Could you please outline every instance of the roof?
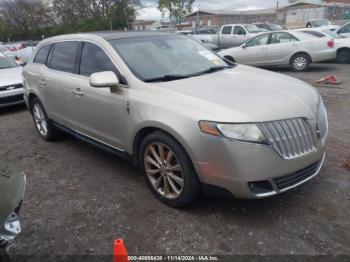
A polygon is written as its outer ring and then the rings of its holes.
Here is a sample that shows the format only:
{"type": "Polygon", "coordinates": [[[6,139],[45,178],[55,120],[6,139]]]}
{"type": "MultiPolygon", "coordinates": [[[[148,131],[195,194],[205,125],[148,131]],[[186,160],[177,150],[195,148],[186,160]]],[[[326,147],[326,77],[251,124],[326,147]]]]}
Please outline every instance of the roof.
{"type": "Polygon", "coordinates": [[[156,22],[158,21],[150,20],[136,20],[134,23],[134,25],[151,25],[155,23],[156,22]]]}
{"type": "Polygon", "coordinates": [[[149,37],[163,35],[174,35],[172,34],[167,32],[153,31],[100,31],[96,32],[90,32],[71,34],[61,35],[48,38],[40,42],[39,46],[41,46],[48,43],[51,43],[59,41],[70,40],[75,41],[81,39],[87,38],[88,39],[99,37],[101,37],[107,40],[117,39],[130,38],[145,37],[149,37]]]}
{"type": "Polygon", "coordinates": [[[299,5],[305,4],[306,5],[311,5],[323,7],[332,6],[349,6],[349,4],[345,3],[336,2],[336,0],[333,1],[335,2],[320,2],[316,0],[301,0],[282,7],[279,9],[283,9],[296,6],[299,5]]]}
{"type": "Polygon", "coordinates": [[[104,31],[100,32],[93,32],[88,34],[94,34],[106,39],[106,40],[117,39],[129,38],[140,37],[146,37],[162,35],[172,35],[171,33],[156,31],[104,31]]]}
{"type": "Polygon", "coordinates": [[[253,10],[239,11],[235,10],[231,11],[225,10],[215,10],[202,9],[195,11],[187,15],[186,17],[192,16],[196,16],[197,14],[197,12],[202,13],[204,13],[214,15],[255,15],[274,14],[276,13],[276,9],[263,9],[253,10]]]}

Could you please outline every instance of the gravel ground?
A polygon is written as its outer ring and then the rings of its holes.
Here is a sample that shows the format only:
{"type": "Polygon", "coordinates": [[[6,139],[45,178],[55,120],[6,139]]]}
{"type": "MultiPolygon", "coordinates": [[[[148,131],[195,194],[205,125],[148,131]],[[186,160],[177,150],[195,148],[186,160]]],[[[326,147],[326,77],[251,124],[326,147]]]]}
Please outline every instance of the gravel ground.
{"type": "Polygon", "coordinates": [[[318,64],[306,73],[292,73],[288,70],[275,70],[301,79],[311,83],[326,75],[335,74],[344,83],[338,87],[319,87],[329,112],[330,126],[327,161],[320,175],[307,184],[282,195],[268,199],[247,201],[204,197],[196,204],[183,210],[178,210],[167,207],[156,200],[148,189],[137,169],[129,163],[105,152],[101,151],[67,136],[53,143],[47,143],[40,139],[34,128],[31,117],[23,106],[0,110],[0,173],[23,172],[27,173],[28,183],[25,201],[21,213],[23,232],[9,248],[10,255],[107,255],[112,254],[112,243],[115,238],[124,238],[130,254],[173,254],[177,255],[192,254],[241,255],[247,254],[262,255],[350,255],[350,170],[346,170],[346,162],[350,160],[350,65],[318,64]]]}

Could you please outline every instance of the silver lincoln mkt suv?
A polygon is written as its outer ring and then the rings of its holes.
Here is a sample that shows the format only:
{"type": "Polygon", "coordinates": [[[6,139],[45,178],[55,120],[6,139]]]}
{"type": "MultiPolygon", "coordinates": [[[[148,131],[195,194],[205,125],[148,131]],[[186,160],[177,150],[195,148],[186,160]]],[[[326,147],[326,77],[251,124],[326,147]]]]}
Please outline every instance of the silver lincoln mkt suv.
{"type": "Polygon", "coordinates": [[[180,207],[191,203],[203,192],[229,193],[237,198],[261,198],[276,195],[298,186],[313,178],[319,173],[325,159],[325,146],[328,130],[326,110],[318,91],[307,83],[283,75],[246,66],[229,63],[194,40],[181,35],[156,32],[102,32],[66,35],[47,39],[39,44],[33,59],[24,68],[25,101],[32,114],[38,134],[44,139],[49,141],[55,138],[58,130],[62,130],[104,149],[131,159],[139,165],[151,190],[158,199],[173,207],[180,207]]]}

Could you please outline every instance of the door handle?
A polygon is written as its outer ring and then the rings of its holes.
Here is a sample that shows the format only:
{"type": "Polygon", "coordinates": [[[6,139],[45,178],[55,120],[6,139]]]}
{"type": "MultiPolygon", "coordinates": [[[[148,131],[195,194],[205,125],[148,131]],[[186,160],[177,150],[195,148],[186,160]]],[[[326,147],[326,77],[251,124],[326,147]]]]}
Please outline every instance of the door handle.
{"type": "Polygon", "coordinates": [[[77,96],[83,96],[84,95],[79,88],[77,89],[72,91],[74,95],[75,94],[77,96]]]}

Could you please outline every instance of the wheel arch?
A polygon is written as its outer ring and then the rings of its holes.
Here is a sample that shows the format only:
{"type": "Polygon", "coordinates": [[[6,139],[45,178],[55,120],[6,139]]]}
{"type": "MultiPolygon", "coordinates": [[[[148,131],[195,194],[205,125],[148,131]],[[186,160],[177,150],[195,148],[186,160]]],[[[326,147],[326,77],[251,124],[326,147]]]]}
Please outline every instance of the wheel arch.
{"type": "Polygon", "coordinates": [[[298,55],[302,55],[300,54],[306,55],[309,59],[310,63],[312,63],[312,58],[310,54],[308,52],[304,51],[299,51],[295,53],[291,56],[291,57],[289,61],[290,66],[292,63],[293,58],[298,55]]]}
{"type": "Polygon", "coordinates": [[[161,131],[165,133],[174,139],[181,145],[188,155],[193,163],[193,153],[190,147],[184,138],[175,130],[171,127],[161,123],[156,122],[152,122],[145,125],[139,128],[132,137],[130,145],[131,154],[133,155],[135,162],[136,163],[137,163],[139,150],[143,140],[144,140],[146,136],[152,133],[157,131],[161,131]]]}

